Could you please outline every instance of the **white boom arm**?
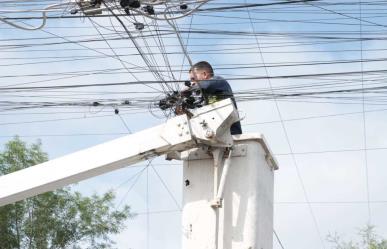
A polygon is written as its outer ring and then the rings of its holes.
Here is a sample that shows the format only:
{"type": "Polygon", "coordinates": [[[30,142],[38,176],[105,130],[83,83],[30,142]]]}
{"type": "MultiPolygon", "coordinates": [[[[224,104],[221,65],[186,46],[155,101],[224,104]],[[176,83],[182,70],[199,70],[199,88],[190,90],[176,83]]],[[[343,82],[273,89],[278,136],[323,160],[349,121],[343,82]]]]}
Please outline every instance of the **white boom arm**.
{"type": "Polygon", "coordinates": [[[228,147],[232,145],[233,141],[229,131],[231,124],[238,120],[238,115],[231,100],[227,99],[198,109],[193,111],[193,116],[189,119],[186,114],[170,119],[164,124],[129,135],[86,149],[34,166],[9,174],[0,177],[0,206],[8,204],[74,183],[139,162],[148,158],[174,151],[182,151],[191,148],[196,147],[198,143],[219,147],[228,147]]]}

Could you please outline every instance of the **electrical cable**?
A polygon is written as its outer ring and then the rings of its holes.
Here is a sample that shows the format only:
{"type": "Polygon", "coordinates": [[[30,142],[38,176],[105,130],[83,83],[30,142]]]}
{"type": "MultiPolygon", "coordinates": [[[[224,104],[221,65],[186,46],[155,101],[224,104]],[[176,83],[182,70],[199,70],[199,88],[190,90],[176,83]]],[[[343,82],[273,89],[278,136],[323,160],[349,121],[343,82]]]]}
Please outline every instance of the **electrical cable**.
{"type": "MultiPolygon", "coordinates": [[[[293,153],[293,150],[285,124],[283,121],[282,113],[281,112],[276,97],[273,97],[275,105],[279,118],[282,129],[291,155],[292,161],[295,167],[297,173],[298,179],[301,185],[306,202],[310,203],[310,200],[307,192],[306,191],[306,187],[302,177],[301,174],[296,158],[293,153]]],[[[308,207],[309,210],[318,236],[321,244],[322,248],[325,249],[325,245],[321,235],[321,232],[319,228],[316,216],[311,205],[309,203],[308,207]]],[[[261,49],[259,41],[257,36],[255,36],[255,37],[257,44],[258,51],[263,65],[265,65],[265,60],[263,54],[261,53],[261,49]]],[[[268,77],[267,81],[269,85],[272,95],[276,95],[273,89],[271,81],[268,77]]],[[[269,76],[268,68],[264,67],[265,73],[268,76],[269,76]]],[[[247,14],[250,18],[250,14],[248,6],[246,9],[247,13],[247,14]]],[[[254,33],[254,27],[252,23],[251,24],[251,28],[254,33]]]]}
{"type": "Polygon", "coordinates": [[[282,249],[284,249],[284,247],[276,231],[275,230],[274,228],[273,231],[273,232],[279,245],[280,245],[282,249]]]}
{"type": "Polygon", "coordinates": [[[18,10],[0,10],[1,13],[8,12],[14,13],[27,12],[41,12],[42,14],[42,21],[41,25],[34,27],[32,27],[32,28],[19,25],[13,22],[9,21],[5,18],[4,17],[0,17],[0,21],[1,21],[16,28],[24,30],[31,31],[42,29],[46,24],[47,17],[46,13],[52,11],[57,11],[52,9],[56,9],[55,8],[60,6],[69,4],[69,2],[67,3],[63,3],[51,5],[47,6],[45,9],[39,10],[22,10],[24,11],[18,10]]]}
{"type": "MultiPolygon", "coordinates": [[[[367,224],[371,224],[372,217],[371,212],[370,200],[369,179],[368,159],[367,146],[367,128],[366,123],[365,102],[364,80],[364,76],[362,72],[360,76],[361,77],[362,89],[363,87],[362,96],[362,110],[363,132],[364,154],[365,178],[367,206],[368,216],[368,220],[367,224]]],[[[359,0],[359,27],[360,49],[360,69],[363,73],[364,69],[363,60],[363,43],[362,39],[363,33],[363,28],[362,23],[363,25],[362,8],[362,2],[363,1],[359,0]]]]}

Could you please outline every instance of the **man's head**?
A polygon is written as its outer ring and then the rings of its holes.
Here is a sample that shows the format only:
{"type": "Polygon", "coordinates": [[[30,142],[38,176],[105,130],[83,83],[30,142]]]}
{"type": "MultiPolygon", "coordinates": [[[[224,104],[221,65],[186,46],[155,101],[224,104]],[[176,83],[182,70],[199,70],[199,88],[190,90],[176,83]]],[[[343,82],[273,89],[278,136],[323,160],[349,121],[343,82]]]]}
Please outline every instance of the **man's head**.
{"type": "Polygon", "coordinates": [[[212,67],[208,62],[204,61],[200,61],[192,66],[189,72],[191,82],[195,84],[202,80],[206,80],[210,79],[214,76],[214,72],[212,67]]]}

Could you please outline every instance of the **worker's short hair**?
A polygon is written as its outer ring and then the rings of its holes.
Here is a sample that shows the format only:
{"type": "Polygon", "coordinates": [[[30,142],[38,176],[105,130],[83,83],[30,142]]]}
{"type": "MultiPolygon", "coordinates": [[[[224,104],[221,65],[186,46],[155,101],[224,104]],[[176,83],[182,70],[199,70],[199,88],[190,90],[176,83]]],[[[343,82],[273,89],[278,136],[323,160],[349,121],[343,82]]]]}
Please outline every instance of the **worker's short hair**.
{"type": "Polygon", "coordinates": [[[194,69],[201,70],[207,70],[211,77],[214,76],[214,71],[211,65],[211,64],[206,61],[202,61],[198,62],[191,67],[190,72],[194,69]]]}

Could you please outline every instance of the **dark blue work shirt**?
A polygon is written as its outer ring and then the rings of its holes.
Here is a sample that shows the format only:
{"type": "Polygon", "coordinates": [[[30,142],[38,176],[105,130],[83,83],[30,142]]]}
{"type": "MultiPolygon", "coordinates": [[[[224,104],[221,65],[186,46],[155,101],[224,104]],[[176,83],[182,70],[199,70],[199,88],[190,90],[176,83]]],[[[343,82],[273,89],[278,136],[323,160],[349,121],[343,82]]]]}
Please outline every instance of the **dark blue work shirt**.
{"type": "MultiPolygon", "coordinates": [[[[235,106],[235,108],[237,108],[236,101],[235,101],[231,87],[227,81],[221,77],[219,76],[214,76],[214,77],[208,80],[203,80],[199,82],[199,85],[202,90],[204,96],[206,100],[207,104],[211,104],[217,101],[223,100],[224,99],[231,98],[235,106]]],[[[233,124],[232,125],[230,130],[232,135],[241,134],[242,134],[242,131],[240,121],[238,121],[233,124]]]]}

